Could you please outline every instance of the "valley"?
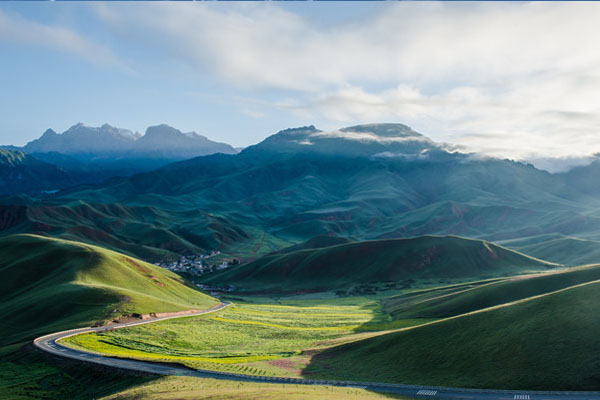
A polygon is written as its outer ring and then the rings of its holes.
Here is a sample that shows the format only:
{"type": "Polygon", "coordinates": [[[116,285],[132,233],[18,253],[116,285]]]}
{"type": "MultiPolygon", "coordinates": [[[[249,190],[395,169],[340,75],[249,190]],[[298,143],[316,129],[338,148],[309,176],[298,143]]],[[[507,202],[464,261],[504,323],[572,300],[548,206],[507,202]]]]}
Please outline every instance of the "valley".
{"type": "MultiPolygon", "coordinates": [[[[595,357],[587,350],[597,345],[594,307],[600,267],[593,267],[446,287],[423,289],[401,294],[406,311],[401,314],[397,308],[398,298],[356,297],[339,298],[332,294],[294,296],[277,299],[253,297],[239,299],[228,308],[204,317],[192,317],[105,332],[73,336],[60,342],[65,346],[114,357],[181,364],[194,369],[226,372],[257,377],[284,377],[369,382],[380,382],[438,386],[528,390],[572,390],[577,387],[595,391],[597,383],[592,365],[595,357]],[[511,296],[486,305],[478,296],[485,290],[511,296]],[[564,362],[574,363],[582,368],[567,374],[562,370],[564,362]],[[524,378],[528,369],[536,369],[536,376],[528,380],[524,378]],[[498,374],[497,365],[503,365],[504,374],[498,374]],[[535,315],[535,318],[522,318],[523,314],[535,315]],[[535,354],[540,347],[543,354],[535,354]]],[[[494,295],[482,295],[482,299],[495,299],[494,295]]]]}
{"type": "Polygon", "coordinates": [[[0,2],[0,400],[600,400],[600,46],[600,1],[239,1],[16,1],[0,2]]]}
{"type": "MultiPolygon", "coordinates": [[[[251,398],[261,393],[274,398],[376,398],[420,395],[414,386],[385,394],[384,384],[505,390],[600,390],[593,354],[598,345],[594,307],[600,278],[598,200],[583,184],[596,164],[578,170],[580,178],[544,172],[524,163],[494,159],[473,159],[469,154],[452,152],[401,124],[375,124],[342,128],[343,135],[307,127],[284,130],[236,154],[214,154],[171,163],[151,171],[42,194],[17,193],[0,197],[0,267],[2,355],[0,380],[8,389],[8,398],[136,398],[192,398],[197,387],[219,398],[251,398]],[[99,330],[64,338],[55,344],[89,356],[61,363],[32,349],[28,343],[45,333],[94,325],[99,330]],[[102,360],[106,367],[112,360],[150,362],[157,371],[199,371],[196,378],[132,374],[117,378],[98,366],[77,367],[85,358],[102,360]],[[370,387],[304,386],[310,380],[372,382],[370,387]],[[245,382],[214,380],[210,373],[243,375],[245,382]],[[77,397],[72,380],[92,383],[77,397]],[[572,373],[560,372],[565,361],[579,365],[572,373]],[[146,320],[152,323],[123,327],[119,324],[146,320]],[[205,311],[213,312],[195,316],[173,314],[205,311]],[[164,315],[178,315],[175,319],[153,320],[164,315]],[[171,393],[158,389],[170,384],[171,393]],[[230,305],[216,310],[220,301],[230,305]]],[[[27,156],[7,156],[11,163],[27,162],[27,156]]]]}

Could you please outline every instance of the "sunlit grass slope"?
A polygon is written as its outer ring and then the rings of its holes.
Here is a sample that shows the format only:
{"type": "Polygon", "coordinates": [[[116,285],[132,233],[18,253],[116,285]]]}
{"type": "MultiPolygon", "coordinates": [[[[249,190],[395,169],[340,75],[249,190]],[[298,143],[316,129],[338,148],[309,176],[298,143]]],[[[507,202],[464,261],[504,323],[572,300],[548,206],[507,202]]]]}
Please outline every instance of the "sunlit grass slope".
{"type": "Polygon", "coordinates": [[[592,281],[504,307],[460,317],[406,331],[383,335],[336,347],[315,356],[305,372],[325,378],[468,387],[555,390],[600,390],[600,376],[598,372],[598,355],[600,351],[600,312],[600,283],[592,281]]]}
{"type": "MultiPolygon", "coordinates": [[[[351,335],[356,332],[387,328],[390,321],[376,301],[358,297],[353,304],[332,300],[328,303],[306,300],[298,305],[260,304],[236,304],[212,314],[198,317],[172,320],[107,332],[79,335],[64,339],[63,344],[114,356],[180,363],[194,368],[209,369],[258,375],[281,376],[298,376],[309,358],[301,356],[302,350],[309,348],[314,349],[330,346],[329,341],[351,335]]],[[[426,322],[422,320],[404,320],[395,322],[388,327],[408,326],[426,322]]]]}
{"type": "Polygon", "coordinates": [[[209,379],[203,379],[180,377],[164,377],[152,383],[127,390],[105,398],[104,400],[152,399],[161,400],[186,400],[207,399],[232,400],[313,400],[318,399],[341,400],[407,399],[405,397],[388,394],[377,394],[364,389],[298,385],[280,385],[264,383],[235,382],[209,379]]]}
{"type": "Polygon", "coordinates": [[[267,256],[251,263],[206,276],[205,281],[209,283],[232,284],[245,289],[266,290],[333,290],[368,283],[398,281],[413,279],[470,279],[512,275],[535,270],[544,270],[558,266],[481,240],[466,239],[454,236],[424,236],[410,239],[396,239],[355,242],[314,249],[308,249],[267,256]]]}
{"type": "Polygon", "coordinates": [[[0,239],[0,333],[0,347],[32,339],[36,336],[57,330],[77,327],[124,314],[177,311],[187,309],[206,309],[218,302],[214,299],[185,285],[180,277],[166,270],[121,254],[96,247],[79,243],[30,235],[14,235],[0,239]]]}
{"type": "Polygon", "coordinates": [[[395,318],[444,318],[527,298],[562,289],[575,285],[600,279],[600,265],[593,265],[554,272],[550,273],[499,280],[485,281],[445,288],[417,291],[390,297],[383,301],[385,310],[395,318]]]}

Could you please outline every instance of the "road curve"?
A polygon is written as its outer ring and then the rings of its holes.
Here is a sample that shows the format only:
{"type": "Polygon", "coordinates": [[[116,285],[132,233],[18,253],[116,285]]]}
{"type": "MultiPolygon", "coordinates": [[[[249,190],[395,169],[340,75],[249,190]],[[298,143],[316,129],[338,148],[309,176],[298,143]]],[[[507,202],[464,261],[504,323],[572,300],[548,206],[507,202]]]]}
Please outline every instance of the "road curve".
{"type": "Polygon", "coordinates": [[[36,347],[53,355],[112,367],[162,375],[169,375],[219,379],[236,381],[304,385],[321,385],[358,388],[381,393],[392,393],[417,398],[454,399],[517,400],[600,400],[600,392],[525,391],[458,388],[364,382],[325,380],[271,377],[237,374],[205,370],[194,370],[181,366],[110,357],[69,348],[57,343],[58,340],[79,334],[109,330],[151,323],[163,320],[201,315],[218,311],[228,306],[228,302],[222,302],[215,308],[190,314],[164,317],[147,320],[100,327],[81,328],[54,333],[37,338],[33,342],[36,347]]]}

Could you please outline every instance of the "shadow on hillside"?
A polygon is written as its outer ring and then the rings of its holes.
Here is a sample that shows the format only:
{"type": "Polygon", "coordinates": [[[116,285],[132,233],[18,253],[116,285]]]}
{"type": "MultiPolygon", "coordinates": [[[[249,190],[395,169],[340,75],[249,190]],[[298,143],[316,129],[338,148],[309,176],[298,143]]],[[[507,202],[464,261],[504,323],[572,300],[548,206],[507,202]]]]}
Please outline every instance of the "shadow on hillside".
{"type": "Polygon", "coordinates": [[[4,398],[57,399],[84,400],[98,398],[115,394],[136,386],[143,385],[160,378],[158,375],[152,375],[117,369],[61,358],[43,353],[29,344],[8,354],[4,354],[0,363],[0,387],[4,387],[0,396],[4,398]]]}

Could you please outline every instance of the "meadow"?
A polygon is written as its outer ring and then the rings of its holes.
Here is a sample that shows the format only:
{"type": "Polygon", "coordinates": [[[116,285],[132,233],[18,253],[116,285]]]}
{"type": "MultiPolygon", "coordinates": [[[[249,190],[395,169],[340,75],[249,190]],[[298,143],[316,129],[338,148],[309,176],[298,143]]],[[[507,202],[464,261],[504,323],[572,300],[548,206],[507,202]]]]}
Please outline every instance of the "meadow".
{"type": "Polygon", "coordinates": [[[333,294],[310,294],[277,298],[237,297],[234,305],[211,315],[181,319],[108,332],[74,336],[65,341],[68,345],[114,356],[178,363],[194,368],[258,375],[467,387],[518,389],[599,390],[600,382],[595,371],[600,344],[597,333],[600,329],[600,320],[594,310],[600,298],[600,265],[551,272],[437,287],[417,288],[380,296],[337,297],[333,294]]]}
{"type": "Polygon", "coordinates": [[[537,390],[600,390],[600,378],[598,374],[598,355],[600,351],[600,317],[596,308],[600,300],[600,281],[593,280],[489,309],[483,312],[467,314],[410,330],[382,335],[328,349],[314,356],[305,371],[321,378],[448,386],[537,390]]]}
{"type": "Polygon", "coordinates": [[[31,341],[38,336],[57,331],[101,323],[135,314],[209,308],[218,303],[215,299],[188,286],[181,277],[171,272],[140,260],[104,249],[78,242],[46,238],[34,235],[14,235],[0,238],[0,369],[0,399],[36,398],[53,399],[89,399],[116,392],[136,384],[141,384],[154,378],[134,376],[122,377],[119,371],[100,371],[85,365],[57,364],[49,361],[49,357],[31,349],[31,341]]]}
{"type": "Polygon", "coordinates": [[[312,400],[317,399],[340,400],[371,400],[394,399],[407,399],[406,397],[390,394],[380,394],[361,389],[325,386],[288,385],[274,384],[224,381],[211,379],[201,379],[185,377],[163,377],[153,382],[130,389],[102,398],[104,400],[152,399],[161,400],[189,400],[201,398],[205,399],[250,400],[312,400]]]}
{"type": "Polygon", "coordinates": [[[125,328],[109,332],[93,333],[66,338],[63,342],[68,345],[114,356],[180,363],[193,368],[217,370],[257,375],[280,376],[300,376],[304,366],[308,364],[312,353],[350,339],[357,333],[417,325],[431,321],[430,319],[412,319],[393,321],[382,309],[378,302],[370,298],[312,299],[308,297],[276,304],[273,300],[262,299],[262,304],[252,303],[236,303],[223,310],[206,316],[185,318],[160,322],[145,326],[125,328]]]}

